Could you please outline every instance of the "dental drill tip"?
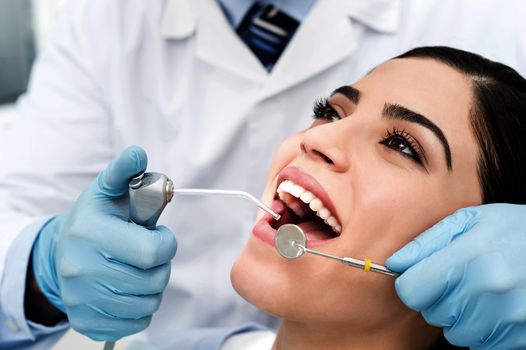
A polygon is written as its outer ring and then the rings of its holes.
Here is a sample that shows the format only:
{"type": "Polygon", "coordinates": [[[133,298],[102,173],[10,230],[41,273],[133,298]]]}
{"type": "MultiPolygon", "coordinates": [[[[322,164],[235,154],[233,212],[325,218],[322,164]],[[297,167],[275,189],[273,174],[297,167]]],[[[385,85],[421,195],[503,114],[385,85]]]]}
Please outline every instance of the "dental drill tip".
{"type": "Polygon", "coordinates": [[[277,222],[281,217],[278,213],[274,212],[271,208],[266,205],[249,193],[247,192],[236,190],[223,190],[207,189],[185,188],[176,188],[171,192],[175,195],[200,195],[223,196],[230,196],[241,197],[249,200],[255,204],[261,209],[271,215],[277,222]]]}

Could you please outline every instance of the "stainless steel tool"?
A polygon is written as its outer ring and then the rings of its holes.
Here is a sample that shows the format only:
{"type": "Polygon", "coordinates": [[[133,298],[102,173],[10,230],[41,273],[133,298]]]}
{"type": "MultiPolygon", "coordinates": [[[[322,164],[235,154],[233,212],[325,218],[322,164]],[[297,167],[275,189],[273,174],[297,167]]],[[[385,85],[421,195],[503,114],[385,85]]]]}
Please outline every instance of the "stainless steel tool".
{"type": "Polygon", "coordinates": [[[292,224],[285,224],[278,229],[275,238],[275,246],[280,255],[288,259],[296,259],[304,255],[304,253],[308,253],[327,258],[339,261],[346,265],[361,269],[367,272],[374,272],[398,278],[399,274],[390,270],[385,266],[373,263],[368,259],[362,260],[349,257],[342,257],[329,254],[306,248],[307,240],[305,233],[299,226],[292,224]]]}

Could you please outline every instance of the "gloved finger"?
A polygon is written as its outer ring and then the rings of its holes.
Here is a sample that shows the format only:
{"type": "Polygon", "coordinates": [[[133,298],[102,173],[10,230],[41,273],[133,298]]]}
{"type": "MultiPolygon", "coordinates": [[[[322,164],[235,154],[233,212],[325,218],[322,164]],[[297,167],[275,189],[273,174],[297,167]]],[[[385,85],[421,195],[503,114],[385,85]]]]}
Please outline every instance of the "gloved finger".
{"type": "Polygon", "coordinates": [[[497,324],[501,324],[501,322],[495,322],[498,318],[498,313],[492,308],[479,308],[480,304],[489,302],[491,304],[495,301],[493,296],[487,295],[482,295],[470,300],[466,300],[463,304],[462,308],[457,313],[457,319],[451,327],[444,327],[444,335],[451,344],[464,347],[480,346],[484,343],[485,339],[489,338],[495,330],[494,327],[497,324]]]}
{"type": "MultiPolygon", "coordinates": [[[[428,308],[440,299],[445,297],[457,286],[463,275],[464,271],[464,264],[448,263],[447,259],[451,260],[451,252],[440,251],[429,257],[424,259],[404,272],[395,282],[395,287],[399,297],[405,305],[416,311],[420,312],[428,308]]],[[[436,323],[435,325],[444,326],[448,324],[436,323]]]]}
{"type": "Polygon", "coordinates": [[[154,269],[153,273],[118,263],[108,262],[104,260],[91,267],[90,274],[78,274],[66,277],[62,287],[62,301],[65,307],[69,308],[81,305],[94,305],[110,314],[123,318],[136,318],[145,316],[149,313],[153,313],[158,307],[155,300],[159,301],[169,278],[170,264],[163,265],[154,269]],[[141,273],[147,278],[141,280],[136,276],[141,273]],[[110,306],[103,306],[115,302],[115,309],[110,306]],[[117,311],[122,307],[126,307],[124,311],[117,311]],[[133,302],[139,305],[132,306],[133,302]]]}
{"type": "MultiPolygon", "coordinates": [[[[511,322],[502,322],[497,317],[497,322],[492,323],[496,326],[492,330],[489,336],[481,338],[479,345],[470,345],[470,349],[475,350],[521,350],[526,349],[526,337],[523,335],[526,334],[526,322],[524,318],[512,320],[511,322]]],[[[521,308],[524,312],[524,307],[521,308]]],[[[446,337],[450,336],[445,334],[446,337]]]]}
{"type": "MultiPolygon", "coordinates": [[[[520,324],[500,318],[501,314],[497,308],[501,307],[508,309],[506,297],[501,295],[497,296],[482,295],[474,300],[469,300],[465,308],[465,313],[460,314],[459,318],[454,326],[445,328],[444,333],[445,338],[452,344],[457,346],[468,347],[471,349],[492,349],[496,348],[503,349],[513,349],[516,347],[510,346],[504,346],[502,341],[506,338],[514,338],[512,334],[514,329],[520,324]],[[478,306],[484,303],[488,303],[491,307],[482,308],[478,306]],[[490,346],[490,344],[499,344],[499,347],[490,346]]],[[[517,349],[524,349],[524,347],[517,347],[517,349]]],[[[514,339],[513,343],[516,345],[514,339]]]]}
{"type": "Polygon", "coordinates": [[[386,264],[389,269],[398,272],[403,272],[423,259],[442,249],[471,229],[476,223],[476,219],[478,215],[477,207],[467,207],[459,210],[439,222],[418,236],[412,241],[388,258],[386,264]]]}
{"type": "Polygon", "coordinates": [[[177,242],[172,232],[166,226],[158,226],[154,229],[150,230],[134,223],[125,222],[117,218],[111,218],[112,223],[111,225],[112,229],[105,234],[105,238],[103,242],[103,252],[107,258],[145,270],[168,263],[175,255],[177,248],[177,242]]]}
{"type": "Polygon", "coordinates": [[[448,340],[456,345],[465,346],[480,344],[481,340],[490,336],[495,325],[503,323],[507,320],[502,319],[502,314],[514,316],[517,305],[510,306],[514,301],[507,296],[503,297],[510,290],[515,290],[514,285],[515,280],[509,272],[509,267],[499,252],[491,252],[479,256],[467,263],[464,268],[458,284],[421,312],[428,323],[442,327],[447,327],[448,340]],[[501,319],[497,324],[496,319],[501,319]]]}
{"type": "Polygon", "coordinates": [[[126,294],[139,296],[146,295],[152,295],[162,293],[166,287],[170,278],[171,264],[169,263],[165,264],[146,270],[139,269],[116,262],[108,262],[113,266],[100,274],[100,283],[113,293],[118,294],[126,294]]]}
{"type": "Polygon", "coordinates": [[[131,178],[139,173],[144,172],[147,166],[147,156],[145,151],[141,148],[137,146],[131,146],[124,150],[121,155],[110,163],[98,176],[96,182],[98,192],[110,198],[120,197],[128,192],[128,185],[131,178]]]}
{"type": "Polygon", "coordinates": [[[116,294],[112,293],[112,298],[95,300],[90,305],[95,309],[102,313],[104,313],[120,319],[138,319],[153,315],[158,309],[160,305],[162,297],[162,294],[148,295],[140,296],[124,294],[116,294]]]}
{"type": "Polygon", "coordinates": [[[151,321],[151,316],[145,317],[138,319],[121,319],[109,314],[104,313],[99,310],[88,305],[79,305],[68,309],[68,319],[71,327],[80,333],[85,335],[96,341],[116,341],[123,337],[140,332],[148,327],[151,321]]]}
{"type": "Polygon", "coordinates": [[[478,256],[471,261],[463,263],[451,259],[451,257],[459,254],[463,249],[457,246],[456,252],[439,252],[428,258],[406,271],[395,283],[396,290],[400,298],[408,307],[422,313],[428,323],[440,327],[445,327],[454,325],[459,315],[465,312],[462,308],[466,306],[468,301],[473,300],[483,293],[500,293],[510,288],[513,283],[512,277],[506,273],[507,269],[504,260],[499,258],[498,253],[490,253],[478,256]]]}

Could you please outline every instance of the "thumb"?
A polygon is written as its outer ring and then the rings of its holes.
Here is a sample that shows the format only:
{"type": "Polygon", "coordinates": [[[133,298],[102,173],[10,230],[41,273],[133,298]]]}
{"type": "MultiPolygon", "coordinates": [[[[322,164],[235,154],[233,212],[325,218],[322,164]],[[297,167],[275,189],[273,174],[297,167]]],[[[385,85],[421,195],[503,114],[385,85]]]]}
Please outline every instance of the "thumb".
{"type": "Polygon", "coordinates": [[[96,181],[96,185],[98,192],[111,198],[123,196],[124,194],[128,192],[128,185],[131,178],[140,173],[146,171],[147,161],[147,156],[145,151],[141,147],[135,146],[131,146],[124,150],[119,157],[113,160],[99,175],[96,181]]]}
{"type": "Polygon", "coordinates": [[[471,229],[476,223],[476,219],[479,214],[477,207],[467,207],[459,210],[445,218],[418,236],[412,241],[395,253],[387,260],[386,264],[389,269],[398,272],[403,272],[420,261],[445,247],[471,229]]]}

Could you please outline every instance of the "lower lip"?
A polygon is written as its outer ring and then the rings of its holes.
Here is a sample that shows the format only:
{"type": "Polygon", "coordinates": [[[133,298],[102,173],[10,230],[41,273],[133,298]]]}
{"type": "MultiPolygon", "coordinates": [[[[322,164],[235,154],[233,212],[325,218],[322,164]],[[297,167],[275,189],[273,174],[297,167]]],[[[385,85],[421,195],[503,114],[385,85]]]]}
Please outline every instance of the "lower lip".
{"type": "MultiPolygon", "coordinates": [[[[265,214],[255,225],[252,231],[253,235],[265,243],[271,246],[271,247],[275,247],[275,237],[277,230],[273,228],[270,224],[274,219],[270,214],[265,214]]],[[[307,242],[307,247],[311,248],[323,245],[333,241],[339,237],[332,238],[323,240],[313,239],[309,239],[307,242]]],[[[272,210],[281,215],[286,210],[285,206],[282,202],[278,200],[274,200],[271,206],[272,210]]]]}
{"type": "MultiPolygon", "coordinates": [[[[255,225],[252,232],[255,236],[265,243],[273,247],[275,246],[274,240],[277,230],[270,225],[270,222],[275,219],[269,214],[265,214],[255,225]]],[[[281,201],[274,200],[271,205],[271,209],[277,213],[281,215],[286,209],[284,205],[281,201]]]]}

